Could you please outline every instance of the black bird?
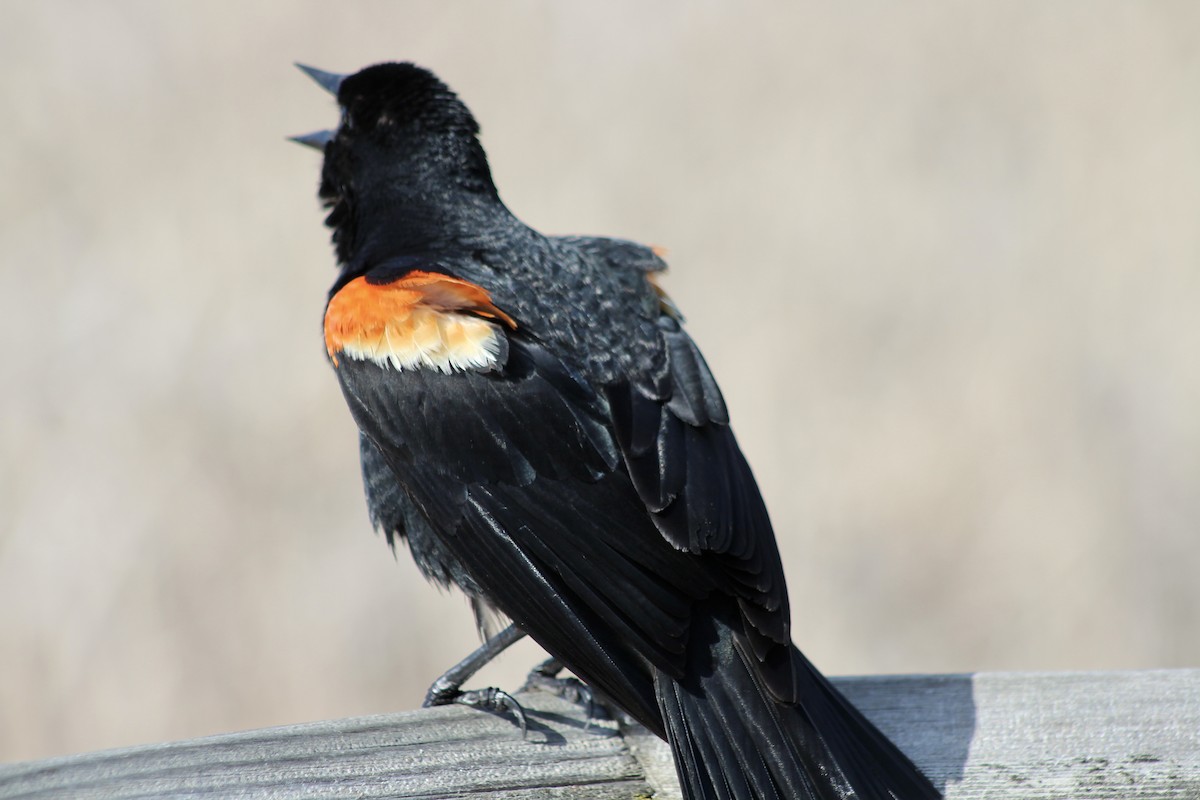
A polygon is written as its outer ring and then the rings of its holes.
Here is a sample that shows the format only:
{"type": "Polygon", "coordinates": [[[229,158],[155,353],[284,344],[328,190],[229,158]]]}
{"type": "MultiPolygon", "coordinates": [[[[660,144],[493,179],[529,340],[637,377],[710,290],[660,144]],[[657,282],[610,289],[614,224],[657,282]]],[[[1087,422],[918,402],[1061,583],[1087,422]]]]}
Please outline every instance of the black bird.
{"type": "Polygon", "coordinates": [[[527,633],[585,683],[670,743],[685,795],[690,798],[938,798],[938,792],[901,752],[836,691],[791,643],[787,591],[772,527],[754,478],[735,440],[720,390],[675,308],[653,280],[666,267],[656,250],[618,239],[544,236],[516,219],[498,197],[472,113],[437,76],[411,63],[387,63],[345,76],[302,68],[337,96],[342,118],[337,129],[296,138],[325,152],[320,186],[340,270],[324,314],[325,347],[359,430],[364,483],[372,521],[390,541],[405,538],[422,573],[440,585],[458,585],[471,599],[482,621],[492,612],[513,623],[431,689],[430,702],[506,703],[503,695],[463,693],[458,686],[480,662],[527,633]]]}

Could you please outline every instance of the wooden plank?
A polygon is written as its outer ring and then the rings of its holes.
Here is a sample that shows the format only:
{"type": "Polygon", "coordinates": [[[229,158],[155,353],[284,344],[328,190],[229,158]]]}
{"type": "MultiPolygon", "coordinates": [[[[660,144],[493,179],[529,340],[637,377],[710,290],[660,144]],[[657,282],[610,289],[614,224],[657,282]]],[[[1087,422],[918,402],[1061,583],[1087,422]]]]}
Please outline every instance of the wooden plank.
{"type": "Polygon", "coordinates": [[[1200,799],[1200,670],[1027,675],[1029,674],[980,674],[972,680],[975,734],[970,741],[968,757],[952,785],[949,798],[1098,798],[1129,800],[1200,799]]]}
{"type": "Polygon", "coordinates": [[[421,798],[484,797],[497,799],[534,796],[563,800],[627,800],[650,791],[612,721],[588,721],[579,707],[543,693],[519,695],[530,721],[526,738],[510,719],[457,706],[328,722],[296,725],[11,765],[0,765],[0,798],[68,798],[83,800],[128,800],[155,797],[219,798],[421,798]]]}
{"type": "MultiPolygon", "coordinates": [[[[603,720],[587,721],[580,709],[554,697],[535,693],[520,695],[530,714],[530,733],[524,741],[510,720],[458,707],[278,728],[10,765],[0,765],[0,798],[52,798],[239,797],[243,798],[458,797],[635,798],[656,789],[658,800],[679,796],[666,746],[650,735],[603,720]]],[[[949,800],[1195,800],[1200,797],[1200,669],[1104,673],[985,673],[970,675],[845,678],[834,681],[944,789],[949,800]]]]}
{"type": "MultiPolygon", "coordinates": [[[[871,677],[834,679],[834,683],[914,760],[950,800],[1198,800],[1200,796],[1200,669],[1128,672],[1038,673],[983,673],[969,675],[871,677]]],[[[652,736],[639,736],[635,730],[629,737],[652,785],[662,790],[655,798],[677,800],[680,796],[674,782],[663,783],[663,760],[671,758],[667,746],[652,736]]]]}

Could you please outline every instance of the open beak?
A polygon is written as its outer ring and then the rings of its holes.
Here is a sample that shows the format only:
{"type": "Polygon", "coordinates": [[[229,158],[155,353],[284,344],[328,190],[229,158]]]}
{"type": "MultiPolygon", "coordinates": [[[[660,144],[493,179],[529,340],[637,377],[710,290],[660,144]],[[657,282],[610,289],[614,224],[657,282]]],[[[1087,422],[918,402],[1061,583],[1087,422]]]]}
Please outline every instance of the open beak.
{"type": "MultiPolygon", "coordinates": [[[[313,79],[317,84],[336,97],[341,83],[346,76],[322,70],[296,62],[297,67],[313,79]]],[[[335,132],[331,130],[322,130],[296,136],[288,137],[290,141],[319,150],[323,152],[327,144],[334,138],[335,132]]]]}

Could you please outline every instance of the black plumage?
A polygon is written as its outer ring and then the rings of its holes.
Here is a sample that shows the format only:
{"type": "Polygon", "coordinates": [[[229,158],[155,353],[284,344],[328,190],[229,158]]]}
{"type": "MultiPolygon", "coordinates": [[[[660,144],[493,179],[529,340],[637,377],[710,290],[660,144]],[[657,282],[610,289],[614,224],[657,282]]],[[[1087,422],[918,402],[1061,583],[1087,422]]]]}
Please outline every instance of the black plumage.
{"type": "Polygon", "coordinates": [[[389,536],[405,538],[421,570],[434,581],[460,586],[482,608],[496,608],[586,682],[671,743],[685,792],[689,798],[935,798],[939,795],[905,757],[830,686],[790,642],[787,590],[770,521],[748,464],[739,450],[719,388],[677,313],[650,279],[666,265],[654,251],[631,242],[598,238],[542,236],[517,220],[498,198],[471,113],[436,76],[412,64],[384,64],[345,78],[321,74],[336,92],[343,116],[337,132],[313,139],[326,149],[321,186],[341,272],[330,301],[359,278],[384,289],[417,274],[432,274],[480,288],[504,317],[480,300],[454,308],[444,299],[424,301],[436,314],[473,316],[495,344],[482,366],[398,369],[339,346],[326,328],[332,362],[361,435],[362,468],[372,520],[389,536]]]}

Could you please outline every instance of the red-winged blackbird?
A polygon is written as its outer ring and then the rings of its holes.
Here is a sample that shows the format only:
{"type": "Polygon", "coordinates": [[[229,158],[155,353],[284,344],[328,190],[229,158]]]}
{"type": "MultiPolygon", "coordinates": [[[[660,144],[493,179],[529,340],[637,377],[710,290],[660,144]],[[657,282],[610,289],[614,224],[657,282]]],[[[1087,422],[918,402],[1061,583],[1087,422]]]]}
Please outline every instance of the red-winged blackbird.
{"type": "Polygon", "coordinates": [[[753,476],[734,438],[720,390],[675,309],[652,280],[666,266],[653,249],[617,239],[543,236],[517,220],[498,197],[472,114],[450,89],[426,69],[405,63],[375,65],[348,77],[303,68],[338,98],[340,127],[296,139],[325,151],[320,188],[341,272],[329,295],[324,324],[326,350],[358,426],[364,482],[372,521],[390,540],[405,538],[421,571],[436,583],[457,585],[470,597],[481,619],[493,611],[513,624],[433,688],[431,702],[506,703],[495,694],[462,693],[458,686],[478,663],[526,633],[595,690],[669,742],[688,798],[937,798],[939,794],[907,758],[833,688],[791,643],[785,582],[771,525],[753,476]]]}

